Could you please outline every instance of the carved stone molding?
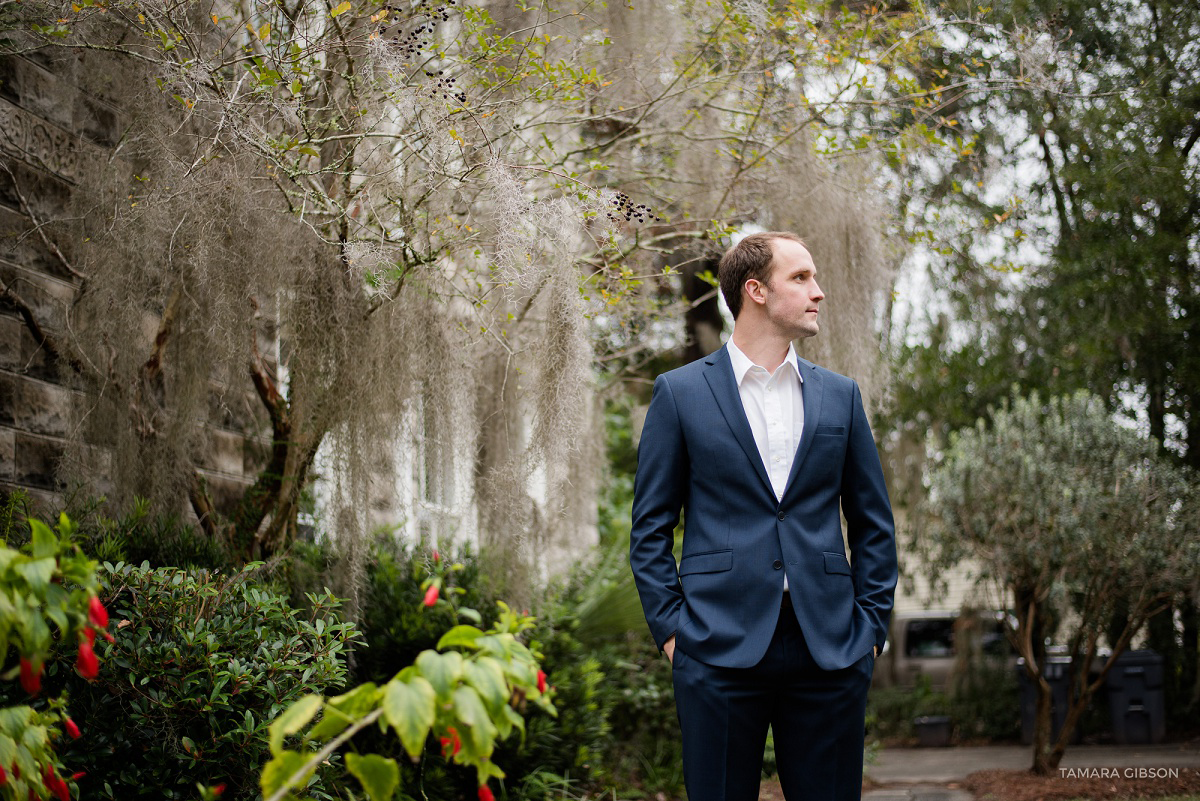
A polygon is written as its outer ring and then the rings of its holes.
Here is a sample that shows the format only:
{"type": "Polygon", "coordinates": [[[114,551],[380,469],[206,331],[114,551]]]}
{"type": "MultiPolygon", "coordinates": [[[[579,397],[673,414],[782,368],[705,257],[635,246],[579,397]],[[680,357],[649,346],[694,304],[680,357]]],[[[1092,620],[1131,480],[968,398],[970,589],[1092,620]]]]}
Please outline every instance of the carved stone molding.
{"type": "Polygon", "coordinates": [[[78,136],[26,111],[6,100],[0,98],[0,153],[41,168],[71,183],[76,183],[80,177],[81,161],[85,149],[91,151],[95,147],[86,143],[78,136]]]}

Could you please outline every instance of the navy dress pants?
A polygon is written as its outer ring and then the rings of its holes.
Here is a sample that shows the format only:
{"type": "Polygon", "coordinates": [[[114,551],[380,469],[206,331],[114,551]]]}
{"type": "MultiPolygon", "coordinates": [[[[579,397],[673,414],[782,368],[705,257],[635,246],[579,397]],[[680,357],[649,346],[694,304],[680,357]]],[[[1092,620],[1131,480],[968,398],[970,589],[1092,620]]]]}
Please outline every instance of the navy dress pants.
{"type": "Polygon", "coordinates": [[[756,801],[758,797],[767,730],[772,729],[779,776],[786,801],[858,801],[861,796],[866,698],[874,662],[872,653],[846,669],[825,672],[815,665],[787,595],[770,647],[760,663],[750,668],[726,668],[707,665],[676,648],[672,662],[675,697],[683,738],[683,765],[688,801],[756,801]]]}

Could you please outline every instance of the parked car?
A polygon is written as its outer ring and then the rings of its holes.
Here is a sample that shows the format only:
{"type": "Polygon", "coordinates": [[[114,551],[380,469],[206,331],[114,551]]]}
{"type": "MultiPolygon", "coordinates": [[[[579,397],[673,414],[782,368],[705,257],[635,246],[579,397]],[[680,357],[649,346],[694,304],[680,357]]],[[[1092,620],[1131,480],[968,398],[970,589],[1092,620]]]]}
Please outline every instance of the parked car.
{"type": "Polygon", "coordinates": [[[922,676],[927,676],[933,690],[944,690],[959,656],[959,639],[968,627],[979,632],[981,654],[1010,658],[1015,665],[1015,657],[1004,633],[1004,612],[982,613],[965,619],[960,612],[937,610],[924,610],[916,612],[897,613],[893,616],[891,636],[875,667],[873,685],[914,687],[922,676]]]}

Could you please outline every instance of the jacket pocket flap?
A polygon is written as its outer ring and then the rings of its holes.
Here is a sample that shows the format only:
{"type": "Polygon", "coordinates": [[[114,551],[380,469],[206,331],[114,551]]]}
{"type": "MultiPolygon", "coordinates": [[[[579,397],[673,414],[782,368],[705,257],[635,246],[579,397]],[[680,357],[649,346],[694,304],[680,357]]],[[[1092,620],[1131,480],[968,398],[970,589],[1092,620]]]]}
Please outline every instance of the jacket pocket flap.
{"type": "Polygon", "coordinates": [[[831,574],[838,574],[851,575],[851,569],[848,561],[844,554],[824,552],[823,555],[825,572],[831,574]]]}
{"type": "Polygon", "coordinates": [[[712,573],[730,570],[732,566],[732,550],[701,553],[683,557],[680,563],[678,572],[680,576],[697,573],[712,573]]]}
{"type": "Polygon", "coordinates": [[[817,425],[815,432],[816,435],[844,435],[846,432],[846,427],[841,425],[817,425]]]}

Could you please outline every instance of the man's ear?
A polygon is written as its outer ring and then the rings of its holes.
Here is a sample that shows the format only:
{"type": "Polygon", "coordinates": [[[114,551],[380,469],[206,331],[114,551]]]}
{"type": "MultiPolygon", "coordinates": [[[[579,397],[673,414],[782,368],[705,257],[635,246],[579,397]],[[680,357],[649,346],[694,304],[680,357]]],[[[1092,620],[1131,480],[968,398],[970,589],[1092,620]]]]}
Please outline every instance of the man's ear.
{"type": "Polygon", "coordinates": [[[764,283],[756,279],[751,278],[746,280],[743,285],[743,288],[750,301],[759,305],[765,304],[766,290],[764,283]]]}

